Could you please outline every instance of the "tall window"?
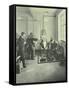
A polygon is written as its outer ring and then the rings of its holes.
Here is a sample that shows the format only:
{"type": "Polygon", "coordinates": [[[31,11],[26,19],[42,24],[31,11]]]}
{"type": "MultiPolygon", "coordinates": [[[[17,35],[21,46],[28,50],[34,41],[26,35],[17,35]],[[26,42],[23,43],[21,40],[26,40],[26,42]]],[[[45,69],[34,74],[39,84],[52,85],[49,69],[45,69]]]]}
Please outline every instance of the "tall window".
{"type": "Polygon", "coordinates": [[[58,40],[61,40],[66,41],[66,13],[64,9],[61,13],[60,11],[60,14],[58,16],[58,22],[59,20],[58,25],[58,40]]]}

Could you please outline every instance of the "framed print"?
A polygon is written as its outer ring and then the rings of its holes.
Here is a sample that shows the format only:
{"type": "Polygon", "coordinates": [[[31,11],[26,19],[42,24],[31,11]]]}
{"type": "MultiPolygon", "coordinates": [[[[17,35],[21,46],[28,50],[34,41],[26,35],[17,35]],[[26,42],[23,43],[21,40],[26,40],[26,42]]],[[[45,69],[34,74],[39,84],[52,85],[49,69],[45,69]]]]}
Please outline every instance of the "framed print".
{"type": "Polygon", "coordinates": [[[35,84],[50,83],[67,82],[67,7],[62,7],[44,6],[26,5],[12,5],[10,6],[9,7],[9,83],[13,85],[35,84]]]}

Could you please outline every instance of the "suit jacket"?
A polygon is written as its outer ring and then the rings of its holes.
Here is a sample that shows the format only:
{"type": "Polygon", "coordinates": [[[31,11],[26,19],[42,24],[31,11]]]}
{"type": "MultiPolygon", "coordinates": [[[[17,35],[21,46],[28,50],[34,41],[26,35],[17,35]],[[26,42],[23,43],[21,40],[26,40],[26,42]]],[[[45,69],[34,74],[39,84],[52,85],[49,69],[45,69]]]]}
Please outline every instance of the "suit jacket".
{"type": "Polygon", "coordinates": [[[18,54],[18,55],[23,56],[24,56],[25,50],[24,46],[25,47],[24,43],[24,39],[20,36],[18,40],[17,41],[17,46],[19,47],[18,54]]]}
{"type": "Polygon", "coordinates": [[[43,49],[44,49],[44,45],[42,40],[40,43],[40,44],[43,49]]]}
{"type": "Polygon", "coordinates": [[[18,40],[17,41],[17,45],[20,47],[18,48],[23,48],[24,46],[24,39],[20,36],[18,40]]]}

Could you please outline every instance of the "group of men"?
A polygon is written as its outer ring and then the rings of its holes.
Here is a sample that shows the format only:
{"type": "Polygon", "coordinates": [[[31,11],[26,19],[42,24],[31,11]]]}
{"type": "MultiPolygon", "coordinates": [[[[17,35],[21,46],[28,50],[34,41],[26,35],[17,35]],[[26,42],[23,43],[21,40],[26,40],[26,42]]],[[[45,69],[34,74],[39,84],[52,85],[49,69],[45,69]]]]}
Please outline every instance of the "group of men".
{"type": "MultiPolygon", "coordinates": [[[[65,60],[64,59],[64,49],[65,45],[64,48],[61,44],[61,42],[57,41],[56,41],[51,38],[50,41],[47,42],[48,41],[45,41],[46,43],[46,47],[44,47],[44,41],[42,40],[41,39],[40,45],[41,49],[39,51],[38,55],[42,58],[45,58],[46,56],[47,61],[51,61],[55,59],[55,61],[65,60]]],[[[44,59],[40,59],[42,60],[44,59]]]]}
{"type": "MultiPolygon", "coordinates": [[[[16,44],[18,46],[15,46],[19,48],[15,50],[17,50],[17,56],[20,56],[20,61],[21,59],[24,69],[26,67],[25,60],[25,59],[34,60],[34,51],[35,45],[34,41],[38,41],[36,40],[38,39],[33,37],[33,33],[31,33],[26,37],[25,33],[23,32],[21,32],[21,34],[19,38],[17,39],[16,44]]],[[[57,57],[58,54],[55,52],[59,51],[58,52],[61,50],[62,53],[63,51],[63,49],[60,45],[59,48],[61,49],[56,49],[56,48],[58,45],[55,41],[54,42],[52,38],[49,42],[46,42],[46,46],[48,50],[46,51],[50,51],[49,55],[51,53],[52,56],[52,53],[51,52],[54,52],[54,55],[57,57]]],[[[41,48],[45,49],[44,45],[44,41],[42,39],[40,43],[41,48]]],[[[48,55],[48,52],[47,53],[48,55]]],[[[62,55],[61,54],[61,56],[62,56],[62,55]]],[[[49,56],[49,57],[50,57],[51,56],[49,56]]]]}
{"type": "Polygon", "coordinates": [[[33,33],[30,33],[30,36],[29,34],[27,38],[24,32],[21,32],[21,34],[19,38],[17,39],[16,44],[17,46],[15,47],[18,47],[17,54],[17,56],[20,56],[20,60],[22,61],[24,69],[26,67],[25,60],[26,58],[29,59],[33,60],[34,58],[34,49],[33,49],[35,46],[34,41],[38,40],[35,38],[33,38],[33,33]]]}

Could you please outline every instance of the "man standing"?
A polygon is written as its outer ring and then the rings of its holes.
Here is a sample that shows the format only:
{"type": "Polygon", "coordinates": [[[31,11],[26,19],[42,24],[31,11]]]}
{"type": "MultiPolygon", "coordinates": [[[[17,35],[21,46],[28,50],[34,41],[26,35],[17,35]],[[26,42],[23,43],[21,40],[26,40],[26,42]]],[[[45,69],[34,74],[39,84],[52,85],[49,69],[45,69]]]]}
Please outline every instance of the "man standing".
{"type": "Polygon", "coordinates": [[[20,60],[22,61],[24,69],[26,67],[25,64],[25,53],[24,55],[25,51],[24,45],[25,46],[24,44],[25,40],[25,33],[23,32],[22,31],[21,35],[17,41],[17,44],[19,48],[18,52],[18,56],[20,56],[20,60]]]}
{"type": "Polygon", "coordinates": [[[28,49],[27,47],[28,59],[34,60],[35,52],[35,45],[34,41],[38,41],[36,40],[38,39],[33,37],[33,33],[29,33],[31,34],[29,35],[26,41],[27,43],[28,49]]]}

